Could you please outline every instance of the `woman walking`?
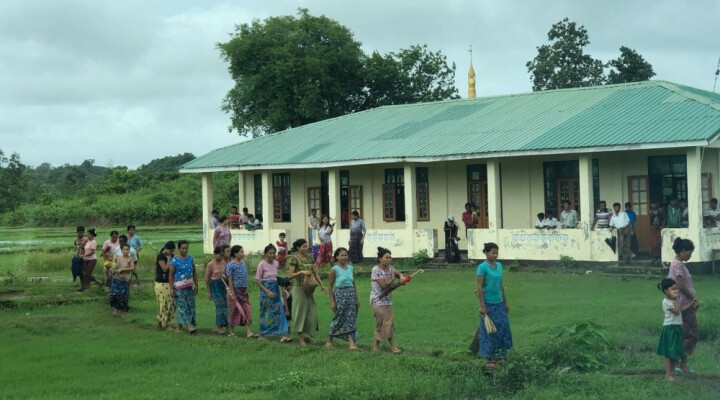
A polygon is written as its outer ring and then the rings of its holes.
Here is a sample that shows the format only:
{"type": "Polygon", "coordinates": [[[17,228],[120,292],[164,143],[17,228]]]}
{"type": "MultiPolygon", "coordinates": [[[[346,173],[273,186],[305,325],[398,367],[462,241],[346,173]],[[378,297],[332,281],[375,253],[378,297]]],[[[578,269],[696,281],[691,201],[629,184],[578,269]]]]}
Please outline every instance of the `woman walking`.
{"type": "Polygon", "coordinates": [[[318,236],[320,243],[319,251],[315,265],[319,267],[332,263],[333,250],[332,239],[331,235],[332,235],[334,229],[335,223],[330,224],[328,215],[322,215],[321,222],[318,231],[318,236]]]}
{"type": "Polygon", "coordinates": [[[378,264],[372,268],[371,277],[371,287],[370,301],[376,324],[374,335],[374,339],[373,352],[379,352],[381,341],[387,340],[393,353],[398,354],[403,351],[397,347],[394,338],[395,326],[392,305],[392,291],[404,283],[405,279],[402,273],[396,270],[391,266],[392,258],[390,250],[378,246],[377,260],[378,264]],[[394,282],[394,278],[398,278],[399,282],[394,282]]]}
{"type": "Polygon", "coordinates": [[[276,255],[276,249],[274,245],[270,244],[264,248],[264,259],[260,261],[257,268],[255,281],[260,288],[260,333],[259,340],[264,340],[266,336],[280,336],[280,342],[288,342],[292,340],[288,335],[288,325],[285,314],[285,310],[280,293],[277,277],[278,263],[275,259],[276,255]]]}
{"type": "Polygon", "coordinates": [[[226,216],[222,216],[218,219],[219,225],[214,229],[213,240],[213,247],[216,247],[224,245],[229,245],[231,238],[230,230],[228,226],[228,221],[226,216]]]}
{"type": "Polygon", "coordinates": [[[101,281],[97,280],[92,274],[97,262],[97,254],[96,256],[97,243],[95,239],[96,233],[95,229],[89,229],[87,232],[87,241],[84,246],[83,261],[83,274],[81,282],[81,288],[77,290],[80,292],[87,290],[92,282],[96,283],[99,287],[103,285],[101,281]]]}
{"type": "Polygon", "coordinates": [[[503,275],[502,264],[497,261],[499,247],[494,243],[484,243],[483,252],[486,256],[486,261],[479,264],[476,271],[477,279],[477,290],[480,306],[480,356],[486,358],[486,367],[495,368],[499,360],[503,359],[512,347],[512,336],[508,316],[510,310],[502,281],[503,275]],[[496,329],[496,333],[488,333],[484,320],[487,316],[492,321],[496,329]]]}
{"type": "Polygon", "coordinates": [[[248,295],[248,271],[246,263],[243,261],[244,253],[242,246],[236,245],[230,249],[231,262],[227,265],[226,272],[228,280],[228,288],[227,303],[230,305],[228,315],[229,336],[235,336],[234,329],[235,326],[246,326],[246,337],[260,337],[252,332],[251,325],[252,321],[251,306],[248,295]]]}
{"type": "Polygon", "coordinates": [[[224,327],[228,325],[228,312],[227,291],[223,280],[225,277],[225,271],[227,264],[224,259],[224,250],[223,246],[217,246],[214,250],[214,258],[206,265],[205,280],[206,286],[208,290],[208,299],[214,302],[215,308],[215,326],[214,330],[217,334],[221,335],[225,334],[224,327]]]}
{"type": "Polygon", "coordinates": [[[679,291],[677,299],[682,310],[682,338],[684,353],[684,357],[680,359],[680,366],[675,368],[675,373],[679,375],[688,372],[695,372],[688,365],[687,360],[692,354],[699,340],[699,326],[696,313],[699,306],[691,275],[685,264],[691,257],[694,250],[694,246],[693,242],[687,239],[682,239],[678,237],[673,243],[673,249],[677,256],[671,261],[668,277],[676,282],[679,291]]]}
{"type": "Polygon", "coordinates": [[[361,219],[358,211],[354,210],[351,214],[350,230],[349,251],[348,253],[350,262],[357,265],[363,261],[363,254],[364,238],[367,230],[364,221],[361,219]]]}
{"type": "Polygon", "coordinates": [[[350,350],[358,350],[355,342],[356,336],[356,321],[359,304],[353,274],[353,266],[348,263],[349,254],[345,248],[341,247],[335,251],[334,256],[337,264],[330,270],[328,280],[328,285],[332,290],[329,291],[331,309],[334,313],[334,317],[330,327],[328,336],[325,347],[332,348],[333,336],[348,341],[350,350]]]}
{"type": "Polygon", "coordinates": [[[156,257],[155,282],[155,291],[158,308],[158,312],[156,318],[159,329],[171,330],[175,320],[175,305],[169,281],[169,262],[172,257],[176,247],[174,241],[168,241],[156,257]]]}
{"type": "Polygon", "coordinates": [[[135,269],[134,259],[129,256],[130,248],[130,244],[124,244],[121,248],[122,255],[116,261],[115,267],[110,270],[111,281],[110,292],[110,304],[113,309],[113,316],[122,316],[122,313],[129,311],[129,282],[132,275],[131,274],[135,269]]]}
{"type": "MultiPolygon", "coordinates": [[[[293,244],[293,250],[297,253],[286,260],[289,267],[288,277],[291,279],[296,279],[293,290],[293,305],[292,309],[293,323],[292,331],[297,333],[299,338],[300,346],[304,346],[311,341],[315,334],[319,329],[317,305],[314,298],[313,293],[316,286],[319,285],[324,293],[326,290],[317,272],[317,264],[313,265],[313,261],[312,256],[308,253],[309,245],[305,239],[298,239],[293,244]]],[[[323,217],[324,221],[327,217],[323,217]]]]}
{"type": "Polygon", "coordinates": [[[177,310],[177,325],[176,332],[180,332],[182,327],[185,326],[190,334],[194,334],[197,330],[196,326],[196,315],[195,296],[198,291],[198,281],[196,267],[193,257],[188,254],[189,244],[187,240],[180,240],[178,243],[179,254],[171,259],[170,263],[169,274],[171,293],[174,297],[177,310]]]}

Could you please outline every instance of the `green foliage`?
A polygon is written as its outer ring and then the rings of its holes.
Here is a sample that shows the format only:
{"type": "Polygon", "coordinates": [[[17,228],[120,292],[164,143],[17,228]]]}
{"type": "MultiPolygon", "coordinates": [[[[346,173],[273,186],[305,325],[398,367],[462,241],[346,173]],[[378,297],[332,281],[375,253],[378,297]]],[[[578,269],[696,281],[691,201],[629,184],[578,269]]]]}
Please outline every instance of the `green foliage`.
{"type": "Polygon", "coordinates": [[[558,262],[555,265],[556,268],[567,269],[574,269],[578,266],[574,258],[570,256],[561,255],[558,262]]]}
{"type": "Polygon", "coordinates": [[[607,82],[612,84],[650,80],[655,74],[651,64],[634,50],[624,46],[619,47],[621,53],[618,58],[603,64],[601,60],[592,58],[589,54],[585,54],[584,49],[590,43],[587,31],[583,26],[578,27],[576,23],[566,18],[553,25],[548,34],[548,39],[553,43],[537,47],[538,55],[532,60],[526,63],[528,71],[532,75],[533,91],[601,85],[607,82]],[[610,69],[606,78],[603,69],[606,67],[610,69]]]}
{"type": "Polygon", "coordinates": [[[615,84],[631,82],[644,81],[648,80],[656,75],[651,64],[646,61],[643,57],[634,50],[624,46],[620,47],[621,54],[619,58],[609,61],[607,66],[613,69],[608,72],[607,83],[611,84],[615,84]]]}
{"type": "Polygon", "coordinates": [[[437,100],[457,97],[454,81],[455,65],[448,66],[445,57],[439,52],[428,52],[425,46],[416,46],[383,56],[376,53],[366,56],[350,30],[336,21],[324,16],[316,17],[301,7],[296,17],[290,16],[273,17],[239,25],[228,42],[217,44],[235,84],[223,100],[222,108],[231,118],[230,131],[234,130],[243,135],[259,136],[381,105],[437,100]]]}
{"type": "Polygon", "coordinates": [[[511,272],[516,272],[520,271],[522,267],[518,260],[516,259],[514,260],[508,264],[508,271],[511,272]]]}
{"type": "Polygon", "coordinates": [[[493,377],[494,388],[495,387],[504,394],[511,395],[521,391],[530,386],[535,385],[542,386],[551,379],[550,375],[543,360],[534,354],[530,353],[511,352],[500,368],[493,377]]]}
{"type": "Polygon", "coordinates": [[[411,258],[412,264],[414,266],[418,266],[422,265],[426,263],[430,260],[430,257],[426,249],[422,249],[417,252],[414,253],[411,258]]]}
{"type": "Polygon", "coordinates": [[[584,48],[591,43],[585,26],[580,26],[566,18],[554,24],[548,33],[548,40],[553,42],[549,45],[544,45],[537,47],[538,55],[532,60],[526,63],[528,71],[532,75],[533,91],[580,87],[600,85],[604,83],[603,62],[585,53],[584,48]]]}
{"type": "Polygon", "coordinates": [[[137,172],[144,174],[177,173],[181,166],[197,158],[191,153],[185,153],[174,156],[168,156],[150,161],[150,162],[139,167],[137,172]]]}
{"type": "Polygon", "coordinates": [[[601,369],[607,365],[614,349],[613,345],[608,338],[607,334],[603,327],[590,321],[586,321],[559,326],[549,331],[549,342],[539,348],[537,352],[538,357],[543,360],[546,368],[561,370],[565,369],[583,372],[601,369]]]}
{"type": "MultiPolygon", "coordinates": [[[[72,257],[74,256],[74,252],[69,251],[59,252],[39,252],[31,252],[27,258],[27,269],[28,273],[62,272],[69,272],[72,257]]],[[[98,264],[102,264],[102,260],[99,260],[98,264]]]]}

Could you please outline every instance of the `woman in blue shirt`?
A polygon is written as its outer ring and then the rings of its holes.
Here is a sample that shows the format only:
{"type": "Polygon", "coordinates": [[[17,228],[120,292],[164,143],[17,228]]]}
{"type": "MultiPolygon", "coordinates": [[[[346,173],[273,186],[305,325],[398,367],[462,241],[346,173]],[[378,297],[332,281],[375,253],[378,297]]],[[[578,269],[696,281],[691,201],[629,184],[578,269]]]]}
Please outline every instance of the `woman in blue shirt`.
{"type": "Polygon", "coordinates": [[[189,242],[181,239],[178,243],[179,254],[173,257],[170,262],[169,273],[170,288],[171,294],[174,298],[177,311],[177,326],[176,331],[179,332],[183,326],[186,326],[189,333],[193,334],[197,331],[196,324],[196,315],[195,296],[198,292],[198,280],[194,258],[188,254],[189,242]]]}
{"type": "Polygon", "coordinates": [[[334,317],[330,327],[326,343],[326,347],[330,348],[334,337],[348,341],[350,350],[358,350],[355,342],[356,336],[356,321],[359,304],[353,274],[353,266],[348,263],[349,257],[349,253],[347,249],[340,247],[334,252],[334,258],[337,263],[329,272],[328,277],[328,285],[331,290],[328,290],[330,298],[330,305],[334,313],[334,317]]]}
{"type": "Polygon", "coordinates": [[[479,331],[480,340],[479,355],[487,359],[486,367],[494,369],[498,360],[504,358],[512,346],[512,336],[508,316],[510,309],[508,305],[502,280],[503,274],[501,262],[497,262],[498,254],[498,245],[491,242],[484,244],[483,252],[487,260],[478,265],[476,273],[477,277],[477,290],[480,306],[480,326],[479,331]],[[496,333],[488,333],[483,320],[486,315],[491,319],[496,328],[496,333]]]}

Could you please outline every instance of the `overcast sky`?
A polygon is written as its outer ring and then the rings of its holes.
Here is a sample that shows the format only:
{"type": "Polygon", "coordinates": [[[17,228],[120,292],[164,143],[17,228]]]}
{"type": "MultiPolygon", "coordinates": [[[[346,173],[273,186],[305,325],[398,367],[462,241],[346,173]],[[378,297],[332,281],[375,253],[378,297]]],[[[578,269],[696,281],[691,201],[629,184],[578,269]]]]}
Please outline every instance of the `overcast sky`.
{"type": "Polygon", "coordinates": [[[551,25],[565,17],[585,26],[591,39],[587,52],[604,61],[617,57],[621,44],[636,50],[653,65],[657,78],[712,91],[720,49],[720,0],[700,0],[689,2],[654,0],[589,2],[572,0],[560,1],[462,0],[426,1],[409,0],[207,1],[161,0],[157,1],[35,0],[3,0],[0,4],[0,148],[7,154],[19,152],[24,163],[35,166],[46,161],[55,166],[94,158],[99,166],[124,165],[134,168],[155,158],[192,151],[197,157],[213,149],[244,140],[228,131],[229,117],[220,110],[221,100],[233,84],[214,44],[227,40],[235,25],[277,15],[295,15],[298,7],[307,7],[313,15],[323,14],[350,28],[367,53],[377,50],[383,53],[423,43],[433,50],[440,50],[457,66],[456,85],[464,98],[467,94],[468,47],[472,44],[478,96],[528,92],[532,85],[524,63],[536,56],[536,47],[546,42],[551,25]]]}

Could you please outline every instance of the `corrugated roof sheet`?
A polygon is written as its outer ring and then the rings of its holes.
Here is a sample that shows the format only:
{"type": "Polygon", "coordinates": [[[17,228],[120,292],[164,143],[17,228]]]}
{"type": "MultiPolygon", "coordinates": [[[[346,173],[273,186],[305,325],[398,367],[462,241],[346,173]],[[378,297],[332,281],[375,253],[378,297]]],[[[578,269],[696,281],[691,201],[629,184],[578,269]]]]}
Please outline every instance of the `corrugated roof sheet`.
{"type": "Polygon", "coordinates": [[[257,166],[336,163],[369,160],[473,155],[486,156],[502,152],[524,152],[602,147],[609,146],[709,141],[720,133],[720,95],[664,81],[647,81],[635,83],[537,92],[523,94],[381,107],[314,123],[217,149],[184,165],[183,171],[242,168],[257,166]]]}

